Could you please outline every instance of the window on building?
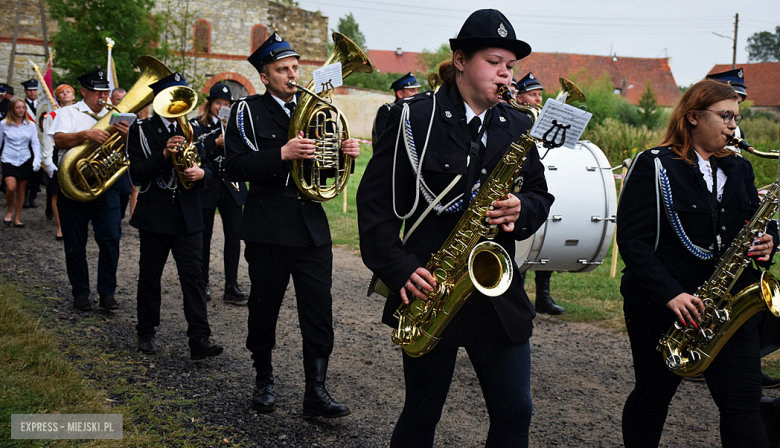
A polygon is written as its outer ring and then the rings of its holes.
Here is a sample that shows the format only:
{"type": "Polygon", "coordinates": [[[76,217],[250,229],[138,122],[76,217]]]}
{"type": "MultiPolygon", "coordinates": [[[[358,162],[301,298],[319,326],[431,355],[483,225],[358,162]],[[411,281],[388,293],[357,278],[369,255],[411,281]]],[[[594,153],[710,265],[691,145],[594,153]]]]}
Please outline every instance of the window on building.
{"type": "Polygon", "coordinates": [[[268,33],[266,27],[262,25],[255,25],[251,31],[251,53],[254,53],[263,43],[268,37],[268,33]]]}
{"type": "Polygon", "coordinates": [[[193,51],[197,53],[210,53],[210,37],[211,27],[208,21],[201,19],[194,24],[193,41],[193,51]]]}

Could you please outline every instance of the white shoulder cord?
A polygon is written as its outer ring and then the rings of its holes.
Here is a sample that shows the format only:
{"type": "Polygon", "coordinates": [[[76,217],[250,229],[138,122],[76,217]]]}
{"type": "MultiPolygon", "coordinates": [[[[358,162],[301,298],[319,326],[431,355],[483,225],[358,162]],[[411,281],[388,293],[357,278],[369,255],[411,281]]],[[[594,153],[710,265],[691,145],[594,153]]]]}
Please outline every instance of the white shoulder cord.
{"type": "Polygon", "coordinates": [[[249,115],[250,126],[252,130],[253,135],[254,145],[253,146],[246,135],[246,132],[244,126],[244,112],[249,109],[246,101],[239,101],[237,108],[237,126],[242,139],[247,146],[254,151],[258,151],[258,145],[256,139],[256,135],[252,117],[251,109],[249,115]]]}
{"type": "MultiPolygon", "coordinates": [[[[178,187],[178,181],[174,167],[171,174],[171,181],[165,183],[159,175],[157,177],[157,183],[160,188],[171,190],[176,190],[178,187]]],[[[138,125],[140,145],[147,160],[152,153],[142,127],[138,125]]],[[[139,194],[147,192],[151,184],[150,180],[144,189],[139,189],[139,194]]],[[[129,176],[129,169],[128,174],[129,176]]],[[[132,184],[132,177],[131,182],[132,184]]]]}

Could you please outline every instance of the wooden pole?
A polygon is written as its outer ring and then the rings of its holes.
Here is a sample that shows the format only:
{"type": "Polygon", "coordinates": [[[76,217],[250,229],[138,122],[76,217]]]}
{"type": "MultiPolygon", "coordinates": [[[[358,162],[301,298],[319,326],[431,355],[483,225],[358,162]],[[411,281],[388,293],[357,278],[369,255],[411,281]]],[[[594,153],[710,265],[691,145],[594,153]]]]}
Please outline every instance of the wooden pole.
{"type": "Polygon", "coordinates": [[[343,213],[346,213],[347,211],[347,206],[348,202],[347,197],[347,186],[345,186],[343,192],[342,191],[343,201],[343,213]]]}
{"type": "Polygon", "coordinates": [[[11,52],[8,70],[7,83],[11,87],[12,82],[14,67],[15,58],[18,35],[18,31],[20,19],[21,11],[21,0],[17,0],[16,12],[11,52]]]}
{"type": "MultiPolygon", "coordinates": [[[[613,235],[613,239],[612,254],[610,274],[610,278],[615,278],[617,270],[617,261],[619,252],[617,242],[617,231],[616,227],[613,235]]],[[[620,188],[618,192],[618,198],[623,187],[624,182],[628,169],[625,161],[621,173],[620,188]]]]}

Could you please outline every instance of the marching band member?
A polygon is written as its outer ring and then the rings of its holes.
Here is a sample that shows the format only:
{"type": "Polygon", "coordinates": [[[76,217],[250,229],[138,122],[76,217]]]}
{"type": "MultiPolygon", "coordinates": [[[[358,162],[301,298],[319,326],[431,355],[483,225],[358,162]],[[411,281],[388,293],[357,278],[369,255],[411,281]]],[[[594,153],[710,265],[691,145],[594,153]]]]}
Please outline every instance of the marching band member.
{"type": "MultiPolygon", "coordinates": [[[[24,101],[27,106],[27,110],[31,121],[35,123],[37,114],[37,108],[39,103],[38,98],[38,87],[39,83],[37,79],[31,79],[21,83],[24,88],[26,98],[24,101]]],[[[41,177],[43,173],[37,168],[30,177],[26,185],[26,195],[24,201],[24,208],[37,208],[38,206],[36,199],[39,192],[42,179],[41,177]]]]}
{"type": "MultiPolygon", "coordinates": [[[[114,297],[116,285],[116,273],[119,254],[119,197],[115,184],[94,200],[87,202],[74,201],[63,194],[58,195],[58,206],[63,234],[67,270],[76,309],[84,311],[91,310],[89,273],[86,257],[86,245],[91,221],[99,251],[97,287],[100,307],[109,310],[117,309],[118,305],[114,297]]],[[[100,146],[111,136],[106,130],[91,128],[109,111],[99,103],[108,97],[109,87],[105,71],[98,69],[77,78],[81,85],[80,92],[84,100],[58,110],[48,133],[54,139],[55,149],[67,151],[89,140],[100,146]]],[[[122,137],[127,135],[128,125],[123,121],[113,126],[122,137]]]]}
{"type": "MultiPolygon", "coordinates": [[[[327,217],[321,204],[304,199],[290,177],[289,161],[314,158],[315,141],[307,138],[287,139],[290,120],[297,103],[296,88],[288,86],[288,81],[299,81],[297,52],[275,32],[247,60],[257,69],[267,92],[240,100],[232,107],[224,144],[228,155],[227,174],[232,181],[251,182],[241,225],[241,237],[246,243],[245,257],[249,265],[249,274],[252,284],[248,305],[249,310],[247,347],[252,354],[257,375],[252,401],[255,410],[269,412],[275,409],[274,381],[271,360],[279,311],[291,275],[294,283],[303,343],[303,360],[306,385],[303,407],[304,416],[342,417],[351,413],[348,407],[333,400],[324,386],[329,359],[333,346],[332,305],[332,245],[327,217]]],[[[356,139],[342,140],[342,154],[354,157],[359,156],[359,145],[356,139]]]]}
{"type": "Polygon", "coordinates": [[[394,90],[396,99],[393,103],[387,103],[382,105],[379,109],[375,118],[372,129],[372,142],[374,146],[386,127],[386,123],[389,112],[393,105],[398,103],[405,98],[413,96],[419,92],[420,85],[413,74],[410,72],[395,81],[391,85],[391,89],[394,90]]]}
{"type": "Polygon", "coordinates": [[[223,297],[224,302],[236,305],[246,305],[249,295],[240,289],[237,279],[241,245],[239,233],[243,206],[246,200],[247,190],[245,182],[231,182],[225,171],[225,152],[223,126],[218,117],[222,108],[230,108],[232,101],[231,91],[226,83],[216,83],[210,90],[203,116],[191,120],[192,127],[200,129],[206,156],[211,161],[214,174],[212,180],[204,185],[202,191],[203,218],[205,223],[203,254],[203,273],[208,295],[210,252],[210,248],[216,209],[218,208],[223,225],[224,241],[223,257],[224,261],[225,285],[223,297]]]}
{"type": "MultiPolygon", "coordinates": [[[[498,86],[510,84],[515,63],[532,52],[529,44],[517,39],[511,23],[497,10],[478,10],[468,17],[456,38],[449,40],[454,57],[439,68],[444,83],[436,93],[420,94],[393,107],[358,190],[358,218],[363,261],[392,291],[385,305],[382,321],[393,328],[398,326],[393,314],[401,303],[416,298],[424,300],[436,282],[425,267],[429,257],[440,249],[468,206],[458,201],[439,215],[436,208],[427,215],[404,244],[398,234],[405,221],[407,231],[429,205],[417,186],[423,182],[437,196],[459,175],[463,175],[439,203],[449,204],[471,192],[476,181],[484,183],[512,142],[516,142],[531,125],[530,118],[499,102],[498,86]],[[403,143],[395,143],[400,129],[406,133],[401,117],[409,119],[418,159],[426,148],[419,179],[403,143]],[[480,147],[479,152],[469,157],[470,148],[480,147]]],[[[506,294],[491,298],[475,291],[448,325],[439,342],[429,353],[415,358],[402,354],[407,398],[391,439],[391,447],[433,447],[435,431],[448,393],[459,347],[465,347],[478,377],[488,409],[490,424],[486,447],[527,446],[532,409],[530,389],[530,339],[534,310],[520,282],[518,269],[513,260],[514,279],[506,294]]],[[[515,242],[531,236],[544,222],[554,199],[548,192],[536,147],[529,149],[522,173],[522,191],[505,195],[487,214],[490,223],[501,227],[495,239],[514,258],[515,242]]]]}
{"type": "MultiPolygon", "coordinates": [[[[685,325],[695,325],[704,310],[702,299],[692,295],[713,273],[718,259],[752,216],[760,203],[750,162],[723,147],[741,119],[738,113],[738,95],[731,87],[711,80],[704,80],[690,87],[672,114],[663,142],[656,148],[640,153],[631,165],[620,199],[617,216],[617,242],[626,266],[621,284],[626,324],[632,348],[636,383],[625,404],[623,415],[623,436],[626,448],[658,446],[670,402],[682,378],[669,370],[656,348],[661,338],[676,320],[685,325]],[[669,210],[659,202],[673,201],[669,210]],[[669,188],[658,189],[668,179],[669,188]]],[[[721,439],[724,447],[767,447],[767,440],[760,416],[761,378],[758,325],[763,315],[757,314],[747,321],[727,342],[704,374],[708,388],[720,412],[721,439]]],[[[775,247],[776,229],[771,229],[750,248],[750,255],[766,268],[775,247]]],[[[745,269],[732,289],[734,293],[758,280],[759,271],[750,266],[745,269]]]]}
{"type": "MultiPolygon", "coordinates": [[[[59,193],[59,182],[56,173],[58,169],[57,165],[60,158],[59,151],[55,150],[53,138],[49,134],[49,130],[57,113],[56,109],[47,113],[43,121],[43,133],[45,136],[40,143],[42,155],[43,165],[49,178],[47,185],[47,202],[45,214],[48,220],[54,219],[57,225],[56,238],[59,242],[64,239],[57,204],[57,197],[59,193]]],[[[60,108],[69,106],[75,103],[75,91],[72,86],[65,84],[60,84],[54,90],[54,96],[60,108]]]]}
{"type": "Polygon", "coordinates": [[[2,148],[2,173],[6,188],[7,212],[4,218],[4,225],[9,227],[13,223],[14,227],[22,228],[26,225],[20,221],[20,217],[24,199],[26,185],[31,177],[39,173],[41,156],[35,121],[30,121],[25,102],[17,97],[10,101],[8,114],[0,123],[0,144],[2,148]]]}
{"type": "MultiPolygon", "coordinates": [[[[565,309],[556,303],[552,298],[550,294],[550,283],[553,271],[535,271],[535,284],[536,288],[535,303],[535,311],[538,313],[544,313],[552,315],[559,315],[564,313],[565,309]]],[[[517,82],[517,101],[524,104],[542,105],[542,95],[543,87],[533,74],[534,73],[530,72],[517,82]]]]}
{"type": "MultiPolygon", "coordinates": [[[[710,79],[730,85],[739,95],[738,103],[742,103],[747,97],[746,87],[744,77],[744,72],[742,68],[736,69],[724,72],[711,74],[706,76],[706,79],[710,79]]],[[[737,126],[734,132],[734,136],[745,139],[745,136],[741,129],[737,126]]],[[[728,146],[729,149],[733,151],[740,152],[739,148],[732,146],[728,146]]]]}
{"type": "MultiPolygon", "coordinates": [[[[200,148],[201,166],[194,164],[183,171],[185,179],[195,185],[188,190],[179,185],[175,167],[171,159],[185,140],[178,121],[156,115],[151,118],[137,121],[129,128],[127,149],[130,162],[130,174],[133,181],[141,186],[137,205],[129,224],[139,229],[140,243],[139,271],[137,292],[138,336],[138,348],[142,353],[153,354],[159,352],[155,340],[155,328],[160,324],[161,278],[169,253],[173,252],[182,289],[185,315],[188,325],[187,333],[191,360],[200,360],[222,354],[223,347],[210,341],[211,331],[208,321],[205,288],[202,273],[203,220],[200,193],[201,187],[211,176],[210,163],[200,148]]],[[[149,85],[156,96],[167,87],[186,86],[185,78],[177,72],[149,85]]]]}

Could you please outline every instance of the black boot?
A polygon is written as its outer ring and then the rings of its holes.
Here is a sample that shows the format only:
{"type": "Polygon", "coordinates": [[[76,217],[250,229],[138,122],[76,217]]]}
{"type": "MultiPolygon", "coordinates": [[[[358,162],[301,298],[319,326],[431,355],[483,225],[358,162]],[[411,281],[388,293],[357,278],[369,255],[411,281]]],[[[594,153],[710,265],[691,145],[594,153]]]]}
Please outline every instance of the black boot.
{"type": "Polygon", "coordinates": [[[314,358],[312,359],[304,358],[304,366],[306,381],[306,388],[304,397],[303,412],[303,417],[310,417],[319,416],[329,418],[346,416],[350,414],[349,408],[345,405],[336,402],[331,398],[324,385],[328,363],[328,358],[314,358]]]}
{"type": "Polygon", "coordinates": [[[225,303],[227,303],[235,305],[244,306],[247,304],[249,296],[246,292],[241,291],[236,282],[233,284],[228,284],[225,286],[223,299],[225,303]]]}
{"type": "Polygon", "coordinates": [[[273,376],[266,376],[256,378],[256,385],[253,391],[252,402],[252,408],[261,412],[273,412],[275,408],[274,381],[273,376]]]}
{"type": "Polygon", "coordinates": [[[552,315],[561,315],[566,311],[561,306],[557,305],[550,295],[550,280],[552,273],[551,271],[537,271],[535,279],[536,287],[536,296],[535,309],[537,313],[544,313],[552,315]]]}

